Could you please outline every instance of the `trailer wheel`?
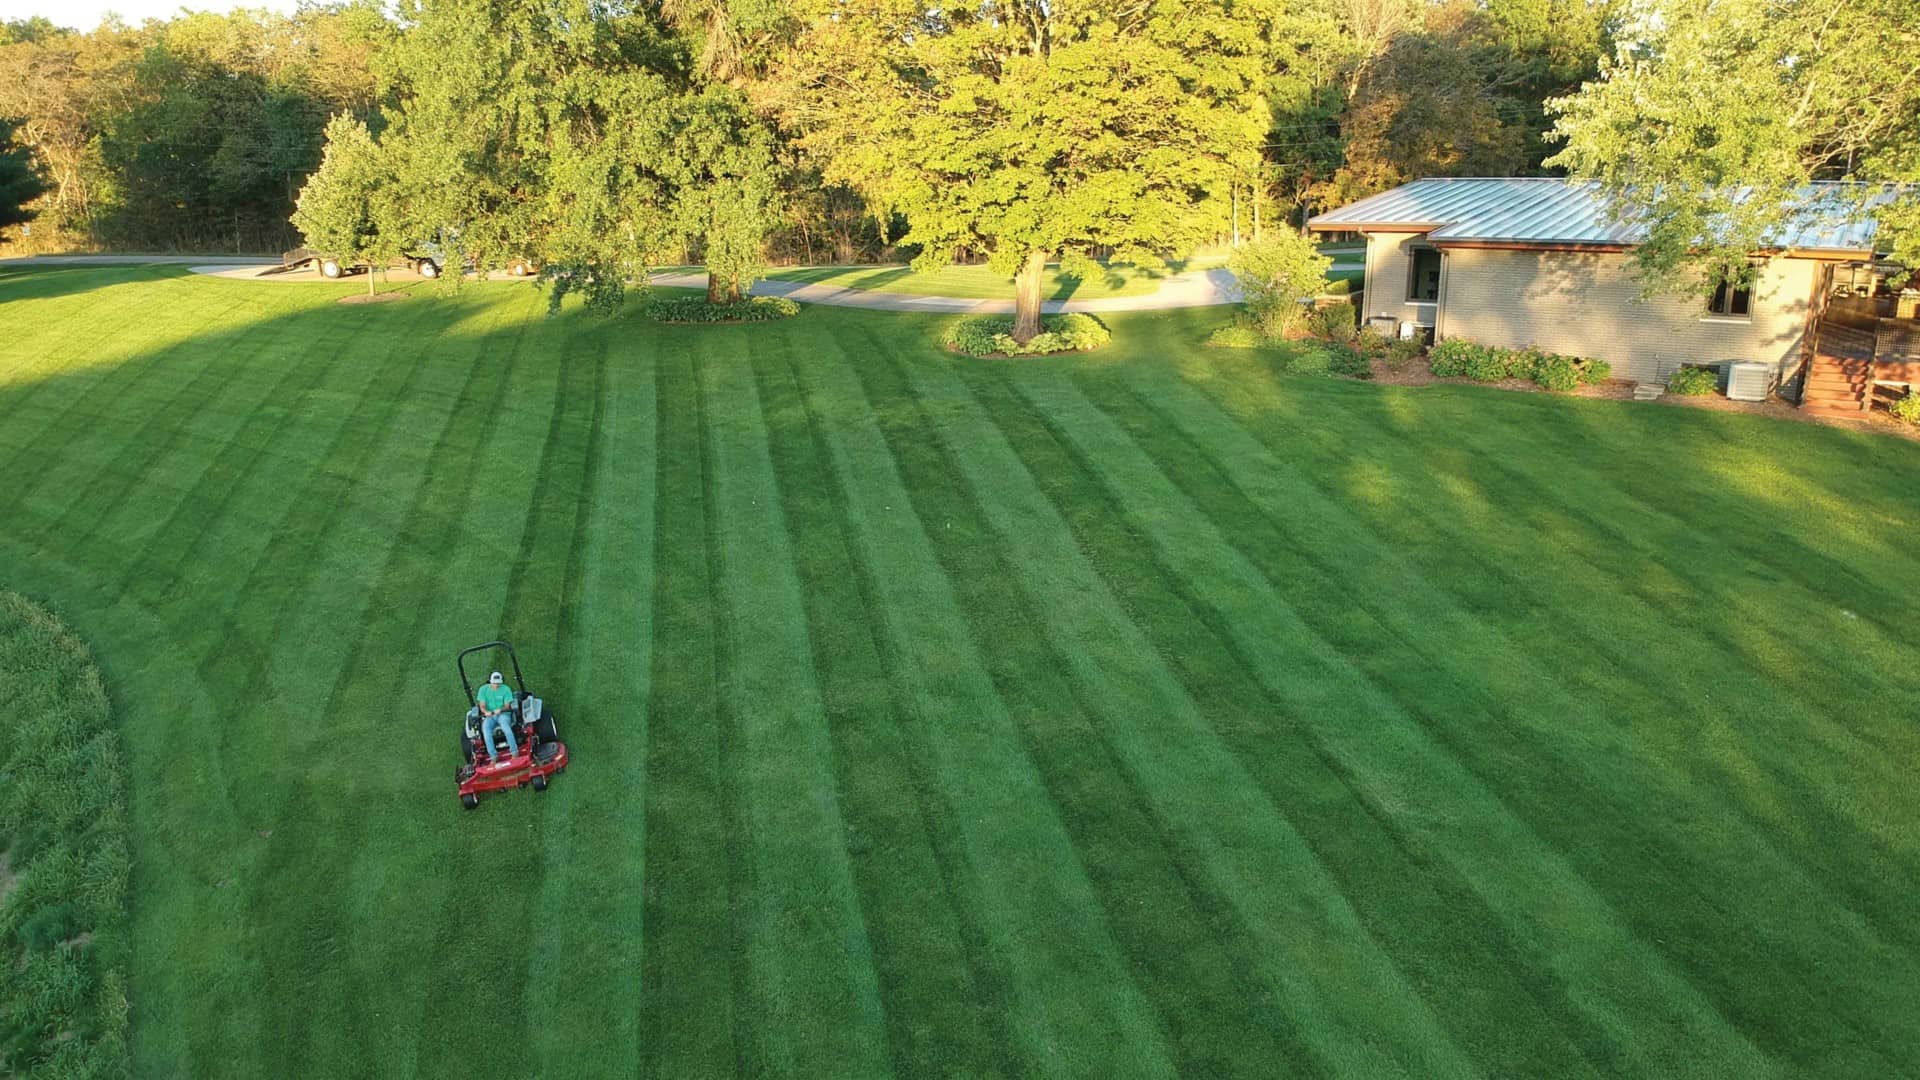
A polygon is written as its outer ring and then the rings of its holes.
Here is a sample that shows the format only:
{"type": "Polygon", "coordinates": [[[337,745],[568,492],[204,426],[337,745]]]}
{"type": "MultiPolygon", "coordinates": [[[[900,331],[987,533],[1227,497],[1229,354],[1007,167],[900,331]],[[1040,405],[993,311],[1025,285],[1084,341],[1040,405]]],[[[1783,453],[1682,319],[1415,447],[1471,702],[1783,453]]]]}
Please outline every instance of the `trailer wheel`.
{"type": "Polygon", "coordinates": [[[420,259],[416,265],[416,269],[420,276],[427,279],[434,279],[439,276],[440,268],[432,259],[420,259]]]}
{"type": "Polygon", "coordinates": [[[323,276],[330,279],[337,279],[341,277],[343,272],[339,262],[332,259],[325,259],[320,264],[320,270],[323,276]]]}

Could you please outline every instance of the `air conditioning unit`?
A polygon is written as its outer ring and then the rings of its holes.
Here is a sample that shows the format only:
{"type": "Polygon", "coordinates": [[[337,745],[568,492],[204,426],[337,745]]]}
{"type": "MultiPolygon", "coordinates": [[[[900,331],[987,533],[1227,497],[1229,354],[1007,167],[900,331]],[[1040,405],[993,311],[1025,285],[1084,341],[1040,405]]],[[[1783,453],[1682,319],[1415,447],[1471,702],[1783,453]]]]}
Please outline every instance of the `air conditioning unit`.
{"type": "Polygon", "coordinates": [[[1726,396],[1732,400],[1755,402],[1766,400],[1773,388],[1776,371],[1775,365],[1762,362],[1740,361],[1728,365],[1726,396]]]}

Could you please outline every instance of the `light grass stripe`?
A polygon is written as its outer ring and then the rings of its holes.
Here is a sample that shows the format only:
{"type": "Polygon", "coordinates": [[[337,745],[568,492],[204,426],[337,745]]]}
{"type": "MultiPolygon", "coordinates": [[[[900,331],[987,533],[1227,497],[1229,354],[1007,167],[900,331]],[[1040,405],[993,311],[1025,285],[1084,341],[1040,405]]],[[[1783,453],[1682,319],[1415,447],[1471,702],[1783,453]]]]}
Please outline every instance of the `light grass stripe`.
{"type": "Polygon", "coordinates": [[[1213,601],[1222,621],[1267,688],[1362,782],[1372,800],[1393,813],[1403,830],[1442,855],[1577,994],[1576,1002],[1619,1042],[1638,1070],[1661,1074],[1774,1075],[1777,1068],[1631,929],[1573,868],[1389,698],[1337,654],[1283,602],[1269,582],[1219,535],[1210,522],[1109,417],[1094,407],[1065,376],[1044,372],[1017,384],[1020,393],[1091,461],[1112,494],[1168,567],[1213,601]]]}
{"type": "Polygon", "coordinates": [[[730,667],[723,673],[727,722],[736,733],[734,790],[745,805],[740,820],[747,834],[728,838],[745,849],[748,883],[746,922],[755,1066],[782,1075],[882,1076],[890,1073],[882,1004],[847,854],[822,703],[815,683],[801,600],[753,376],[744,360],[717,346],[702,350],[698,373],[709,460],[730,667]]]}
{"type": "Polygon", "coordinates": [[[1156,813],[1196,854],[1226,903],[1273,947],[1259,967],[1323,1068],[1343,1076],[1471,1076],[1474,1068],[1379,947],[1311,850],[1208,727],[1175,678],[1116,604],[1054,508],[980,404],[954,374],[931,364],[910,364],[909,378],[935,418],[938,435],[960,465],[1039,611],[1044,613],[1084,693],[1098,704],[1114,749],[1156,804],[1156,813]]]}
{"type": "Polygon", "coordinates": [[[1135,987],[1098,912],[1099,903],[1031,762],[1020,753],[1021,740],[982,663],[950,584],[941,569],[861,386],[843,354],[794,365],[828,448],[858,556],[879,599],[881,630],[900,659],[892,674],[908,705],[906,726],[917,752],[926,756],[965,843],[968,883],[993,951],[1011,983],[1011,1027],[1027,1069],[1085,1075],[1173,1075],[1172,1061],[1149,1006],[1135,987]]]}

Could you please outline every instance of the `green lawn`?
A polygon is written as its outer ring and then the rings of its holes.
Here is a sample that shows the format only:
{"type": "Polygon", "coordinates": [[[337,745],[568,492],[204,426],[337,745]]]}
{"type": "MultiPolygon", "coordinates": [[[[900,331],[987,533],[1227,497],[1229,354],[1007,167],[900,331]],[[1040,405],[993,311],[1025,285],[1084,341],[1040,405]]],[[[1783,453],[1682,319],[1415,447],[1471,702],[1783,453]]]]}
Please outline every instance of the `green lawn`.
{"type": "Polygon", "coordinates": [[[1272,374],[1270,356],[1197,347],[1227,309],[1113,317],[1114,348],[1072,361],[958,362],[937,347],[942,319],[822,308],[764,327],[675,327],[559,316],[527,284],[477,284],[452,299],[338,307],[356,285],[275,286],[148,269],[0,270],[0,585],[50,601],[93,649],[121,722],[131,776],[133,1073],[138,1076],[1103,1075],[1895,1077],[1920,1072],[1919,634],[1920,445],[1713,411],[1451,387],[1408,389],[1272,374]],[[452,653],[498,632],[513,638],[575,757],[549,794],[509,793],[462,812],[452,788],[459,695],[452,653]]]}
{"type": "MultiPolygon", "coordinates": [[[[931,273],[918,273],[903,265],[861,266],[786,267],[774,270],[767,276],[780,280],[830,284],[842,288],[973,299],[1012,299],[1014,278],[995,273],[984,265],[953,265],[931,273]]],[[[1124,264],[1112,264],[1083,279],[1064,277],[1057,266],[1050,266],[1044,286],[1046,299],[1058,300],[1150,295],[1157,291],[1166,272],[1145,270],[1124,264]]],[[[1224,265],[1224,258],[1199,258],[1170,266],[1172,270],[1199,269],[1224,265]]]]}

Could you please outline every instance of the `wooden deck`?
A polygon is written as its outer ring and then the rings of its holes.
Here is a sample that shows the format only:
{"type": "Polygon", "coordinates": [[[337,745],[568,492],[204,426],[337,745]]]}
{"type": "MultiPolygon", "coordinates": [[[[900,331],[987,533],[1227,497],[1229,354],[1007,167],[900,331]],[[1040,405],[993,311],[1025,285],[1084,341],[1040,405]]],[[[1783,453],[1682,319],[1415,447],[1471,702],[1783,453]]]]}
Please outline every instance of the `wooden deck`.
{"type": "Polygon", "coordinates": [[[1920,321],[1879,317],[1876,311],[1860,319],[1861,312],[1831,310],[1816,325],[1812,353],[1808,362],[1800,402],[1801,407],[1809,411],[1856,414],[1872,410],[1877,400],[1884,405],[1887,395],[1875,391],[1883,383],[1920,383],[1920,321]]]}

